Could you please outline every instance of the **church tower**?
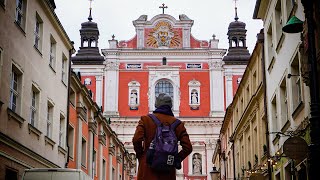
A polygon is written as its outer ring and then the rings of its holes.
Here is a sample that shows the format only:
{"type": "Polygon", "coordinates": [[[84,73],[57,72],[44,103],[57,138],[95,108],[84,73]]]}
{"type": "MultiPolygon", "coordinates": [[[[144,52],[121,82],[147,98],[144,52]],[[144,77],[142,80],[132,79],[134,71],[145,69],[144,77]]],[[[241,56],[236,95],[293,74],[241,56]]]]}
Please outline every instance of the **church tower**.
{"type": "Polygon", "coordinates": [[[234,21],[229,24],[228,31],[227,36],[228,34],[229,46],[227,55],[223,58],[223,61],[227,64],[246,64],[250,57],[250,55],[246,45],[246,31],[247,31],[245,27],[247,25],[243,22],[239,21],[239,19],[237,13],[237,7],[235,7],[235,21],[234,21]]]}
{"type": "Polygon", "coordinates": [[[80,34],[81,38],[81,46],[79,49],[77,54],[72,59],[73,64],[103,64],[104,58],[101,54],[100,54],[98,45],[99,33],[98,27],[96,23],[92,21],[93,19],[91,13],[92,9],[90,6],[90,11],[88,19],[88,21],[81,24],[80,34]]]}

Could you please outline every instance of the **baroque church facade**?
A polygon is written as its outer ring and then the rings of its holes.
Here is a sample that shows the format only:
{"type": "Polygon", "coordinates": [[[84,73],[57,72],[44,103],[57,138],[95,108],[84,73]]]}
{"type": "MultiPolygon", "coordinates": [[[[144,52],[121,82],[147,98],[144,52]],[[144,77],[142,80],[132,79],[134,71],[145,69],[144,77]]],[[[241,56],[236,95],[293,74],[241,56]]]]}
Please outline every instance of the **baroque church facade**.
{"type": "MultiPolygon", "coordinates": [[[[152,112],[155,108],[154,104],[156,96],[162,92],[168,93],[173,99],[173,111],[176,117],[184,122],[193,145],[193,152],[182,162],[182,169],[177,171],[177,179],[199,179],[203,180],[210,179],[210,172],[213,166],[212,159],[214,150],[224,116],[226,107],[231,103],[250,56],[246,46],[246,36],[245,23],[238,21],[237,15],[235,21],[230,23],[228,30],[229,50],[218,48],[219,40],[214,36],[209,40],[199,40],[192,36],[191,31],[194,21],[187,16],[183,14],[177,19],[167,14],[160,14],[148,19],[147,15],[142,15],[132,22],[137,34],[131,39],[118,41],[114,36],[109,41],[109,48],[101,49],[101,56],[98,45],[99,33],[97,23],[92,22],[91,12],[88,21],[81,24],[80,34],[81,38],[81,46],[76,54],[72,59],[72,65],[73,71],[81,73],[82,81],[90,90],[93,99],[100,106],[104,116],[108,119],[111,126],[125,146],[133,159],[135,155],[131,141],[137,124],[141,116],[152,112]]],[[[131,174],[134,178],[137,171],[138,161],[131,170],[131,174]]]]}

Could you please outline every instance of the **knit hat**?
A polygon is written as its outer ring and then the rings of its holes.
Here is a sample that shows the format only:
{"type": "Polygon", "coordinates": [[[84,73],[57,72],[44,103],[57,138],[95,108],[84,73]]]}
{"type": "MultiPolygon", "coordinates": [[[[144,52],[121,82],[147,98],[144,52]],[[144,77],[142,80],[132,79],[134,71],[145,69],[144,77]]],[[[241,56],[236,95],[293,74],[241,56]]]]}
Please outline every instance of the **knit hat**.
{"type": "Polygon", "coordinates": [[[163,105],[167,105],[171,107],[169,108],[172,108],[172,100],[171,96],[168,96],[170,95],[164,93],[160,93],[156,99],[155,106],[157,108],[163,105]]]}

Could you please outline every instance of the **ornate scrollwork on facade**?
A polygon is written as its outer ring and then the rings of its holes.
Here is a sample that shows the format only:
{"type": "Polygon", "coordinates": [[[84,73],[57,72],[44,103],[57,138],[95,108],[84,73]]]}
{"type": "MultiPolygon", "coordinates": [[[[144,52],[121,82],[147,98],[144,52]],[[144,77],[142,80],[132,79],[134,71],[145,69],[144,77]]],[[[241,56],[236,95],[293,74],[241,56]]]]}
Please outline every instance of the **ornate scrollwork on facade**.
{"type": "Polygon", "coordinates": [[[208,64],[210,69],[222,69],[224,64],[224,62],[222,61],[209,61],[208,64]]]}
{"type": "Polygon", "coordinates": [[[105,64],[105,70],[119,70],[119,67],[120,63],[116,61],[107,61],[105,64]]]}

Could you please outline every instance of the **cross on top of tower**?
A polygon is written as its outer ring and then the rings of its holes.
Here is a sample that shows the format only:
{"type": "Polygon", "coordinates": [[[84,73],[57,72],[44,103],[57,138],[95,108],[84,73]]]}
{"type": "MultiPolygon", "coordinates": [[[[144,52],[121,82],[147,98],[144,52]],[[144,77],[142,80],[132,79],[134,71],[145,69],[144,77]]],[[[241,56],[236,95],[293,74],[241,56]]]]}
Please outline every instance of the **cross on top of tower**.
{"type": "Polygon", "coordinates": [[[239,18],[238,19],[237,10],[237,1],[239,0],[234,0],[235,4],[235,18],[234,18],[237,22],[239,18]]]}
{"type": "Polygon", "coordinates": [[[94,0],[89,0],[90,4],[90,8],[89,9],[90,11],[88,19],[89,21],[93,21],[91,20],[93,19],[91,14],[92,8],[92,1],[94,0]]]}
{"type": "Polygon", "coordinates": [[[164,14],[164,9],[169,7],[165,6],[164,2],[161,7],[160,5],[159,8],[162,8],[163,13],[161,14],[164,14]]]}

